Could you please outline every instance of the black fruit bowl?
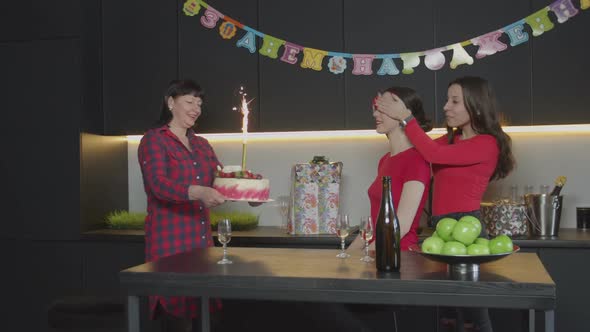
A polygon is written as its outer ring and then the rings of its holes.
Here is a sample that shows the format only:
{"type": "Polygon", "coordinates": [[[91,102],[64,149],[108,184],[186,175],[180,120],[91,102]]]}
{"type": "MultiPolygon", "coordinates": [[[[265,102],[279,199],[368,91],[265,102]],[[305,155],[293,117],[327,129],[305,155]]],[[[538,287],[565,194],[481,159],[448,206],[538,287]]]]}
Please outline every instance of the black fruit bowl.
{"type": "Polygon", "coordinates": [[[467,255],[447,255],[427,253],[423,252],[418,244],[414,244],[409,247],[409,251],[417,253],[431,260],[448,264],[450,269],[456,272],[468,272],[479,271],[479,264],[491,262],[501,259],[519,251],[520,247],[516,245],[513,245],[513,251],[508,253],[484,255],[473,255],[475,256],[467,255]]]}

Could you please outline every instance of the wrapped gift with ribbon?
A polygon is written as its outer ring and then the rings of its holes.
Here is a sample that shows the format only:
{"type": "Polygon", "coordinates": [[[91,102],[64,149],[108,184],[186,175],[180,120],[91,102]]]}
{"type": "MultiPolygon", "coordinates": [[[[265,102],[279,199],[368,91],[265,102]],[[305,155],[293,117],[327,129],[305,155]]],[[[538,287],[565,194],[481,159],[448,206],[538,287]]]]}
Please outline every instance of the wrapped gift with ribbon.
{"type": "Polygon", "coordinates": [[[336,230],[335,225],[339,209],[341,175],[343,166],[342,162],[330,162],[325,157],[316,157],[308,163],[299,163],[293,166],[292,173],[291,206],[288,219],[288,232],[293,235],[304,234],[335,234],[336,230]]]}

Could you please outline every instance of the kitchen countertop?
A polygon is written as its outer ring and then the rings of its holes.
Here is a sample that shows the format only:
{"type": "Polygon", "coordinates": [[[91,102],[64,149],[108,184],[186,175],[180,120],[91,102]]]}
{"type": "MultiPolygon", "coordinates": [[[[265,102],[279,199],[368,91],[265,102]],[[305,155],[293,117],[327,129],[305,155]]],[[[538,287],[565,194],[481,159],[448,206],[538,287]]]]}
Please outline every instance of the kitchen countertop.
{"type": "MultiPolygon", "coordinates": [[[[278,227],[268,226],[259,226],[255,229],[247,231],[233,231],[232,242],[241,246],[265,246],[269,247],[274,246],[287,246],[291,247],[304,246],[339,246],[339,239],[334,235],[292,235],[288,234],[282,229],[278,227]]],[[[567,228],[563,228],[559,230],[558,237],[552,238],[514,237],[513,242],[523,248],[590,248],[590,230],[583,230],[567,228]]],[[[144,242],[144,230],[126,230],[100,229],[83,233],[81,238],[85,240],[96,241],[131,242],[144,242]]],[[[428,236],[432,233],[432,229],[426,229],[420,234],[420,238],[424,238],[428,236]]],[[[346,241],[347,245],[356,237],[354,236],[349,236],[346,241]]],[[[216,237],[216,232],[213,232],[213,236],[216,237]]]]}

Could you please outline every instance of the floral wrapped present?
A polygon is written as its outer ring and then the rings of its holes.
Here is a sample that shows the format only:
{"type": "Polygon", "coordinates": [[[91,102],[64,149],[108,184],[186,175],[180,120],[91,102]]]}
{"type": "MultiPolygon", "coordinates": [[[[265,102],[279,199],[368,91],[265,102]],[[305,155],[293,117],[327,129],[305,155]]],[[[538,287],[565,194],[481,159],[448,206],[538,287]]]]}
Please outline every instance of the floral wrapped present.
{"type": "Polygon", "coordinates": [[[520,204],[506,200],[499,200],[494,202],[485,202],[481,204],[481,211],[484,224],[489,235],[493,237],[502,234],[510,236],[519,236],[528,235],[528,229],[526,213],[526,209],[524,204],[520,204]]]}
{"type": "Polygon", "coordinates": [[[335,234],[335,225],[338,214],[339,207],[341,175],[343,166],[342,162],[329,162],[325,159],[316,157],[311,163],[301,163],[293,166],[292,177],[291,206],[288,221],[288,232],[291,234],[335,234]]]}

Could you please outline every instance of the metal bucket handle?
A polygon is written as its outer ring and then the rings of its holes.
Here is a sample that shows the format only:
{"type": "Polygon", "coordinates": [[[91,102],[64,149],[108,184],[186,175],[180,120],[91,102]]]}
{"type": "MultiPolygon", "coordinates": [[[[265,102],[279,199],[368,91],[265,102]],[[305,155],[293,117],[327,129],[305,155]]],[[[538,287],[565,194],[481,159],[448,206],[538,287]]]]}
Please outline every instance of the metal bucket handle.
{"type": "Polygon", "coordinates": [[[557,198],[560,196],[552,195],[552,206],[555,211],[557,211],[560,207],[559,199],[557,198]]]}
{"type": "Polygon", "coordinates": [[[524,212],[525,216],[530,223],[535,229],[536,230],[540,232],[541,230],[540,224],[534,215],[534,210],[533,213],[533,218],[527,213],[528,207],[525,207],[524,212]]]}

